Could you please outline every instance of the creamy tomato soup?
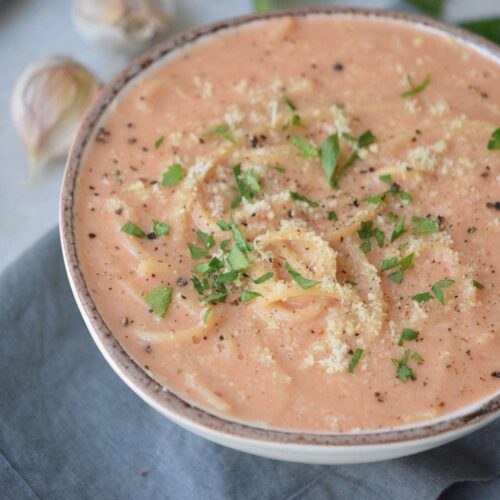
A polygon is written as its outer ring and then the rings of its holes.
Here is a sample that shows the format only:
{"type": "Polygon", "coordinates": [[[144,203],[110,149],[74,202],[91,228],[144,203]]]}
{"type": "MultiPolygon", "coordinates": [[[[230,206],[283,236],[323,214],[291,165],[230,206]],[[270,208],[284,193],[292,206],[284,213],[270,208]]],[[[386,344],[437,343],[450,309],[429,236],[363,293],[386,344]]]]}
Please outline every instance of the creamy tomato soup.
{"type": "Polygon", "coordinates": [[[497,392],[500,385],[500,150],[495,131],[500,125],[500,64],[445,36],[397,22],[316,15],[302,18],[277,18],[230,29],[184,48],[133,82],[104,117],[86,153],[77,183],[75,214],[77,250],[87,285],[102,317],[125,350],[154,379],[190,403],[226,418],[272,428],[335,432],[398,426],[439,417],[497,392]]]}

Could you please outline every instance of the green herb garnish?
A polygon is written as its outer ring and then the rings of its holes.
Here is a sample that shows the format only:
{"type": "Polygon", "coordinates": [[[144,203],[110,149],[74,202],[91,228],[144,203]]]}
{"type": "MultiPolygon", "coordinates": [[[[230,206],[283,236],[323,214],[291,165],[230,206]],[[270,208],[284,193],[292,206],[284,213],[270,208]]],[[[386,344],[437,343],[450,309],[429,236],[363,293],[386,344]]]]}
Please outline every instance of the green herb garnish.
{"type": "Polygon", "coordinates": [[[209,317],[212,311],[212,309],[213,308],[209,307],[204,311],[203,316],[203,320],[204,324],[207,324],[208,320],[208,316],[209,317]]]}
{"type": "Polygon", "coordinates": [[[164,136],[163,135],[157,139],[154,144],[156,150],[157,149],[160,147],[164,140],[164,136]]]}
{"type": "Polygon", "coordinates": [[[486,287],[483,284],[478,281],[474,280],[471,282],[473,282],[473,286],[477,288],[478,289],[483,289],[486,287]]]}
{"type": "Polygon", "coordinates": [[[203,257],[207,254],[207,250],[204,248],[200,248],[196,246],[191,243],[188,243],[188,247],[192,258],[196,260],[197,260],[203,257]]]}
{"type": "Polygon", "coordinates": [[[230,228],[233,235],[234,240],[236,244],[243,253],[247,253],[253,249],[246,241],[243,235],[240,230],[235,223],[232,214],[230,217],[230,228]]]}
{"type": "Polygon", "coordinates": [[[159,286],[144,296],[146,302],[150,308],[155,314],[161,318],[163,318],[165,315],[171,302],[172,295],[173,289],[167,286],[159,286]]]}
{"type": "Polygon", "coordinates": [[[396,375],[399,380],[406,383],[409,379],[415,379],[416,375],[414,371],[410,368],[407,365],[410,355],[410,350],[405,350],[401,360],[399,360],[392,358],[391,360],[393,364],[396,369],[396,375]]]}
{"type": "Polygon", "coordinates": [[[262,294],[252,291],[242,289],[240,299],[242,303],[245,303],[257,297],[262,297],[262,294]]]}
{"type": "Polygon", "coordinates": [[[431,76],[427,75],[421,83],[415,84],[411,76],[407,74],[406,78],[409,85],[410,89],[401,94],[401,98],[408,98],[418,94],[425,90],[431,81],[431,76]]]}
{"type": "Polygon", "coordinates": [[[289,142],[299,151],[302,156],[307,157],[318,157],[319,153],[317,149],[309,140],[302,136],[294,135],[289,136],[289,142]]]}
{"type": "Polygon", "coordinates": [[[408,328],[404,328],[402,331],[398,344],[400,346],[402,346],[404,342],[418,339],[419,333],[418,331],[408,328]]]}
{"type": "Polygon", "coordinates": [[[283,167],[277,166],[273,166],[274,170],[281,174],[285,173],[286,169],[283,167]]]}
{"type": "Polygon", "coordinates": [[[136,225],[133,222],[129,221],[122,226],[121,231],[130,235],[140,238],[146,238],[146,233],[142,230],[136,225]]]}
{"type": "Polygon", "coordinates": [[[180,164],[173,164],[168,167],[167,171],[163,173],[162,180],[162,184],[165,186],[172,186],[177,184],[183,179],[184,175],[183,169],[180,164]]]}
{"type": "Polygon", "coordinates": [[[260,284],[272,278],[274,274],[273,272],[268,272],[259,277],[252,281],[256,284],[260,284]]]}
{"type": "Polygon", "coordinates": [[[248,199],[253,199],[261,190],[260,185],[254,173],[251,171],[246,172],[243,176],[241,173],[241,164],[237,164],[237,165],[233,167],[233,172],[235,179],[239,192],[239,198],[241,201],[241,197],[248,199]]]}
{"type": "Polygon", "coordinates": [[[468,234],[472,234],[476,232],[477,231],[477,227],[473,226],[472,226],[468,228],[467,231],[468,234]]]}
{"type": "Polygon", "coordinates": [[[405,217],[401,218],[403,219],[398,219],[396,223],[393,231],[391,235],[391,243],[392,243],[398,239],[405,231],[404,224],[405,226],[405,217]]]}
{"type": "Polygon", "coordinates": [[[231,249],[227,257],[227,260],[232,270],[240,271],[248,268],[250,264],[249,260],[247,258],[241,250],[239,246],[236,243],[231,249]]]}
{"type": "Polygon", "coordinates": [[[202,280],[201,280],[195,276],[192,276],[191,280],[196,291],[200,294],[209,289],[210,287],[208,280],[206,278],[202,280]]]}
{"type": "Polygon", "coordinates": [[[221,250],[225,253],[228,253],[230,250],[229,245],[231,242],[231,240],[229,239],[223,239],[225,240],[221,241],[220,246],[221,250]]]}
{"type": "Polygon", "coordinates": [[[414,301],[419,303],[426,302],[432,299],[433,298],[430,293],[426,292],[424,292],[415,295],[411,297],[414,301]]]}
{"type": "Polygon", "coordinates": [[[335,211],[329,211],[328,214],[328,220],[334,221],[338,221],[338,217],[335,211]]]}
{"type": "Polygon", "coordinates": [[[285,262],[285,267],[287,271],[291,276],[294,281],[302,288],[304,289],[308,289],[314,286],[319,283],[318,281],[314,281],[303,277],[288,264],[288,262],[285,262]]]}
{"type": "Polygon", "coordinates": [[[421,218],[413,215],[412,220],[415,224],[412,229],[412,232],[420,234],[438,233],[440,231],[438,221],[428,218],[421,218]]]}
{"type": "Polygon", "coordinates": [[[208,131],[205,135],[206,138],[209,138],[215,135],[219,135],[228,141],[228,142],[235,143],[235,140],[229,125],[225,124],[221,124],[214,127],[208,131]]]}
{"type": "Polygon", "coordinates": [[[335,184],[334,178],[340,154],[340,150],[338,134],[336,133],[329,136],[322,144],[320,150],[320,157],[322,166],[326,177],[327,183],[331,186],[335,184]]]}
{"type": "Polygon", "coordinates": [[[224,302],[227,297],[227,291],[223,290],[223,291],[212,294],[201,298],[201,302],[210,303],[220,302],[224,302]]]}
{"type": "Polygon", "coordinates": [[[444,305],[445,303],[444,292],[443,294],[442,288],[445,288],[450,286],[454,284],[455,282],[454,280],[448,279],[444,279],[435,283],[431,288],[431,290],[437,299],[444,305]]]}
{"type": "Polygon", "coordinates": [[[353,373],[355,368],[359,362],[365,350],[358,348],[354,353],[349,363],[348,367],[348,371],[349,373],[353,373]]]}
{"type": "Polygon", "coordinates": [[[290,199],[294,200],[295,201],[299,201],[307,203],[309,206],[315,208],[319,206],[319,203],[315,201],[309,199],[303,195],[299,193],[290,191],[290,199]]]}
{"type": "Polygon", "coordinates": [[[153,223],[153,233],[157,236],[155,237],[160,237],[165,235],[169,233],[170,229],[170,227],[165,223],[163,223],[153,219],[152,221],[153,223]]]}
{"type": "Polygon", "coordinates": [[[500,150],[500,127],[498,128],[492,132],[491,137],[487,145],[488,150],[500,150]]]}
{"type": "Polygon", "coordinates": [[[239,272],[235,270],[231,270],[218,276],[216,279],[216,283],[218,284],[223,283],[228,283],[233,282],[239,278],[240,274],[239,272]]]}
{"type": "Polygon", "coordinates": [[[204,246],[207,250],[215,246],[215,240],[213,236],[205,233],[201,230],[197,230],[196,233],[200,241],[204,246]]]}
{"type": "Polygon", "coordinates": [[[221,220],[217,222],[217,224],[221,230],[225,231],[229,231],[230,229],[230,225],[226,222],[222,220],[221,220]]]}

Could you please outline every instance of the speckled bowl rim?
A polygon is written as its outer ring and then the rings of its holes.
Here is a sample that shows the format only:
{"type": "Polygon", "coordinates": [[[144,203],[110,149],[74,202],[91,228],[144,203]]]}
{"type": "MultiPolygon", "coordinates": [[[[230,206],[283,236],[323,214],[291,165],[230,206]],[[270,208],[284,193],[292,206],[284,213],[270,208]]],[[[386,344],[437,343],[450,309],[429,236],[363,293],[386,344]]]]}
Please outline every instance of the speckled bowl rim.
{"type": "Polygon", "coordinates": [[[177,422],[228,438],[232,437],[271,444],[281,444],[325,446],[360,446],[399,443],[430,438],[470,427],[478,427],[500,413],[500,394],[457,416],[431,423],[410,427],[348,433],[312,433],[266,429],[229,421],[190,405],[174,394],[161,386],[133,361],[116,340],[100,315],[86,285],[79,263],[76,249],[73,222],[73,206],[76,181],[81,160],[88,142],[96,125],[107,108],[128,82],[162,57],[205,36],[261,19],[286,16],[299,17],[310,15],[351,16],[404,22],[446,34],[500,60],[500,48],[485,39],[462,30],[425,17],[405,13],[368,9],[342,8],[303,8],[237,17],[201,27],[176,36],[152,48],[128,64],[123,71],[104,87],[83,121],[72,146],[67,162],[60,198],[60,229],[63,253],[71,286],[82,315],[96,343],[104,356],[123,381],[148,403],[162,413],[177,422]]]}

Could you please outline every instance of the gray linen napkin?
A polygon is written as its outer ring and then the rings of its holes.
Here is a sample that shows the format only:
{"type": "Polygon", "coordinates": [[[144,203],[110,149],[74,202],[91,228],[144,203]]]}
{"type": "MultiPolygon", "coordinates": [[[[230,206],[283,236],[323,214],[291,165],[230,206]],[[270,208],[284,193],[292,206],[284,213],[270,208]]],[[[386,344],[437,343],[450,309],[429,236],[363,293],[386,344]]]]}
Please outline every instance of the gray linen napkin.
{"type": "Polygon", "coordinates": [[[75,305],[64,270],[57,231],[53,230],[26,253],[0,277],[0,498],[5,500],[52,499],[258,499],[398,499],[468,498],[499,498],[500,480],[493,480],[500,475],[499,421],[474,434],[449,445],[416,456],[374,464],[347,466],[314,466],[288,463],[259,458],[220,447],[179,428],[147,406],[122,383],[103,359],[90,337],[75,305]]]}

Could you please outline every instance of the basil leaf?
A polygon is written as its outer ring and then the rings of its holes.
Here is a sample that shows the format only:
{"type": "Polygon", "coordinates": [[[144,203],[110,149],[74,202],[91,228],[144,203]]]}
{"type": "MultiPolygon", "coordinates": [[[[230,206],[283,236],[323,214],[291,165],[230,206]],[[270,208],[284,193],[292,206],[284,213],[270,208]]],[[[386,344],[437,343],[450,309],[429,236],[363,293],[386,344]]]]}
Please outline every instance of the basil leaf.
{"type": "Polygon", "coordinates": [[[235,223],[232,214],[230,217],[230,228],[233,235],[234,240],[236,244],[243,253],[247,253],[253,249],[246,241],[244,237],[239,229],[235,223]]]}
{"type": "Polygon", "coordinates": [[[188,247],[192,258],[196,260],[197,260],[203,257],[207,254],[207,250],[203,248],[200,248],[196,246],[191,243],[188,243],[188,247]]]}

